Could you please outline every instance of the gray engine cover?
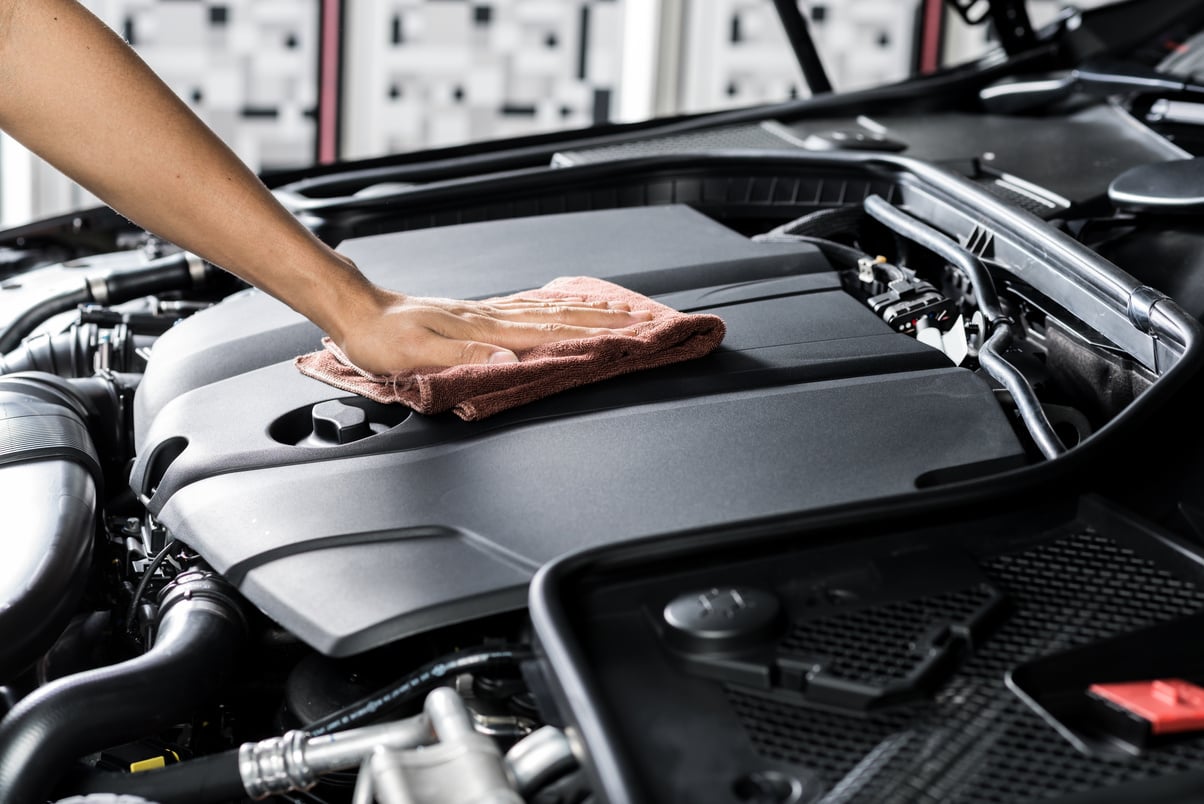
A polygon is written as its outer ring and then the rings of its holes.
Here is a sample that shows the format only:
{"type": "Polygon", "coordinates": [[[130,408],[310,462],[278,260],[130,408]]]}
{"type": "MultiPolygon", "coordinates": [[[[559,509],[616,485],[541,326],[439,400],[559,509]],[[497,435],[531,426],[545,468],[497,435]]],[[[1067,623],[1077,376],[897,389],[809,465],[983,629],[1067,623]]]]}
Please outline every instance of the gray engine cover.
{"type": "Polygon", "coordinates": [[[228,577],[267,614],[323,653],[343,657],[428,629],[524,605],[528,579],[540,565],[566,552],[618,540],[733,522],[911,491],[937,472],[1020,463],[1023,452],[990,389],[973,373],[950,366],[944,355],[895,332],[845,292],[824,256],[807,244],[756,244],[683,206],[549,216],[361,238],[341,246],[376,281],[415,293],[478,298],[540,285],[560,274],[586,274],[611,279],[683,310],[706,310],[724,317],[729,333],[722,349],[708,358],[577,389],[474,424],[364,404],[370,419],[388,425],[384,432],[346,445],[323,448],[301,445],[312,405],[348,395],[297,373],[290,358],[318,345],[313,327],[262,293],[243,294],[189,319],[158,342],[137,401],[139,452],[131,483],[170,529],[228,577]]]}

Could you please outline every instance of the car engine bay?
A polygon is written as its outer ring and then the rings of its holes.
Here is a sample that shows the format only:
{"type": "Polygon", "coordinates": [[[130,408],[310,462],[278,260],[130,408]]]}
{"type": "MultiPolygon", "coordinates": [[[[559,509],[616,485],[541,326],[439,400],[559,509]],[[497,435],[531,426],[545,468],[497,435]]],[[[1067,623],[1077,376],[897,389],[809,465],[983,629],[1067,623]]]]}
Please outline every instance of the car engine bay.
{"type": "MultiPolygon", "coordinates": [[[[1055,99],[1022,84],[1070,58],[1042,52],[875,91],[641,128],[321,169],[267,179],[281,201],[376,283],[414,294],[489,299],[574,274],[608,279],[681,311],[715,313],[728,327],[723,347],[706,358],[584,386],[474,423],[357,398],[298,373],[292,359],[319,346],[320,330],[278,301],[101,208],[0,233],[0,488],[12,534],[0,578],[0,801],[183,801],[406,802],[844,801],[1187,800],[1204,778],[1204,737],[1196,730],[1151,731],[1122,704],[1102,703],[1100,684],[1204,677],[1189,636],[1204,607],[1204,515],[1191,501],[1199,470],[1191,417],[1204,350],[1204,238],[1195,173],[1204,138],[1186,116],[1195,65],[1180,53],[1123,71],[1079,60],[1055,99]],[[1164,461],[1154,447],[1178,436],[1188,457],[1164,461]]],[[[1109,17],[1085,15],[1068,40],[1109,17]]]]}

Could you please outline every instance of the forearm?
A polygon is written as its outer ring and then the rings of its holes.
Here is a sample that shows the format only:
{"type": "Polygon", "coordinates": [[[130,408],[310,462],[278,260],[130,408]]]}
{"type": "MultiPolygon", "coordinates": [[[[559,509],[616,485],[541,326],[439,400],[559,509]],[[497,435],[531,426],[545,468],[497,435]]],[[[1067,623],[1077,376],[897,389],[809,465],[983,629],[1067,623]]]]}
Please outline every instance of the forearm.
{"type": "Polygon", "coordinates": [[[375,291],[351,264],[321,243],[278,203],[241,161],[156,77],[121,39],[73,0],[0,0],[0,127],[142,227],[229,270],[288,303],[337,338],[357,314],[376,302],[375,291]]]}
{"type": "Polygon", "coordinates": [[[438,366],[518,360],[513,350],[553,341],[584,337],[646,321],[649,314],[583,304],[577,300],[491,303],[415,298],[373,287],[350,261],[325,246],[284,209],[235,155],[153,74],[121,39],[73,0],[0,0],[0,126],[137,224],[238,275],[284,301],[326,331],[361,368],[384,374],[419,366],[438,366]]]}

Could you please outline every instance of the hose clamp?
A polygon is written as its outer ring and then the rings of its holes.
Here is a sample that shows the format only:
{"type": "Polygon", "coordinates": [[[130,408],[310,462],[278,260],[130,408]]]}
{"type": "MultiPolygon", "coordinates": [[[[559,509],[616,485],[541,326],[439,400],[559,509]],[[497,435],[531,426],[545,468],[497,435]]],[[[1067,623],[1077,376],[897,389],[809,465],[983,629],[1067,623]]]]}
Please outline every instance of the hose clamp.
{"type": "Polygon", "coordinates": [[[204,260],[192,252],[185,251],[184,256],[188,269],[190,278],[194,286],[198,286],[203,285],[208,275],[208,267],[204,260]]]}
{"type": "Polygon", "coordinates": [[[1148,286],[1143,285],[1132,291],[1129,297],[1127,314],[1132,324],[1143,332],[1153,335],[1153,324],[1152,319],[1153,309],[1156,304],[1168,297],[1164,294],[1148,286]]]}
{"type": "Polygon", "coordinates": [[[160,591],[158,597],[160,622],[177,604],[188,602],[194,606],[202,604],[212,612],[237,624],[243,634],[247,632],[246,621],[237,591],[221,576],[209,570],[194,567],[180,573],[160,591]]]}
{"type": "Polygon", "coordinates": [[[98,304],[105,305],[109,303],[110,297],[106,276],[92,275],[85,280],[87,289],[93,300],[98,304]]]}

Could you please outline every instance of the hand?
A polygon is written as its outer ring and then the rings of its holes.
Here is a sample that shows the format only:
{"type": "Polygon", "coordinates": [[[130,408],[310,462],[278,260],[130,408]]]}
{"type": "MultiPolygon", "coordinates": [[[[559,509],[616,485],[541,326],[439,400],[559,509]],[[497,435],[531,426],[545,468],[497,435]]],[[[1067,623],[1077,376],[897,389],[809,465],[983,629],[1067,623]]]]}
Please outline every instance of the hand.
{"type": "Polygon", "coordinates": [[[443,367],[464,364],[512,363],[519,361],[515,351],[551,342],[595,336],[650,320],[653,313],[646,311],[631,312],[625,304],[585,302],[578,297],[565,297],[552,300],[509,297],[482,301],[466,301],[410,296],[377,288],[374,308],[343,328],[342,337],[332,336],[351,362],[365,371],[387,375],[414,368],[443,367]]]}

